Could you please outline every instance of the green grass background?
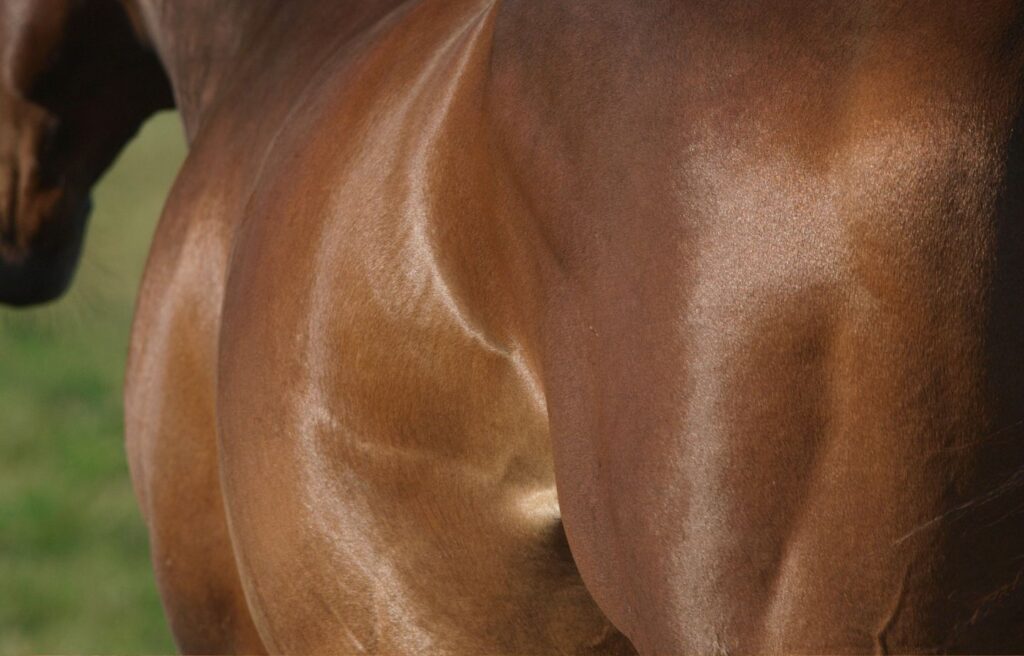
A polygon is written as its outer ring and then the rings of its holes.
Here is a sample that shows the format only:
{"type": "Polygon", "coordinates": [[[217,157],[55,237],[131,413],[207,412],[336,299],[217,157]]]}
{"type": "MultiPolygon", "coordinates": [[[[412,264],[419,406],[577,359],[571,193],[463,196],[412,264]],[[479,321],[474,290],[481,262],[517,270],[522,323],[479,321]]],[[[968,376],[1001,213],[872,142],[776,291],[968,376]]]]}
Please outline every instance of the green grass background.
{"type": "Polygon", "coordinates": [[[28,311],[0,308],[0,654],[43,653],[166,653],[174,650],[158,600],[148,557],[146,533],[131,490],[123,447],[122,383],[134,299],[152,233],[166,194],[185,153],[178,116],[167,112],[151,120],[93,192],[95,205],[81,266],[69,294],[55,304],[28,311]]]}

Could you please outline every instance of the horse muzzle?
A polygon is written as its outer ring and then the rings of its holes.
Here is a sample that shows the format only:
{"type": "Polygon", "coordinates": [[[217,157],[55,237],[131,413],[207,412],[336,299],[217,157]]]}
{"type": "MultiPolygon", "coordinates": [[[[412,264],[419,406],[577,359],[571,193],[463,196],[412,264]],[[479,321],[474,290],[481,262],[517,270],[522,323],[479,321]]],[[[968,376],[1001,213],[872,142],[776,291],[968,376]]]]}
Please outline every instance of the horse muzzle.
{"type": "Polygon", "coordinates": [[[85,228],[92,206],[91,201],[87,199],[62,227],[60,231],[38,245],[23,251],[17,249],[0,236],[0,304],[21,307],[41,304],[58,298],[66,291],[79,261],[85,228]]]}

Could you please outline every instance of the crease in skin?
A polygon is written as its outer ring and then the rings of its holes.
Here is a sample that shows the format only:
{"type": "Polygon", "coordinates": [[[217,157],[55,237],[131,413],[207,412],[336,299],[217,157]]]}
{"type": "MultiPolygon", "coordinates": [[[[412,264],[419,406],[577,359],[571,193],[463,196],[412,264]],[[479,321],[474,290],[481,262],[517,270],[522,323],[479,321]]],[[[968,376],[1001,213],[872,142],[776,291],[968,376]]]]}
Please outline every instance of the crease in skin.
{"type": "Polygon", "coordinates": [[[907,594],[910,571],[910,567],[906,565],[899,587],[894,595],[892,603],[886,615],[874,633],[874,653],[878,656],[888,655],[890,651],[887,640],[889,634],[896,622],[904,606],[907,594]]]}
{"type": "MultiPolygon", "coordinates": [[[[365,538],[374,534],[373,511],[364,500],[367,496],[351,491],[366,486],[354,475],[344,475],[338,468],[330,466],[331,461],[321,445],[339,438],[348,429],[332,418],[326,407],[322,388],[307,386],[305,402],[295,406],[295,416],[299,418],[299,439],[306,456],[299,470],[304,478],[304,506],[306,518],[332,549],[331,557],[355,567],[373,586],[371,596],[375,617],[385,616],[391,624],[402,623],[406,637],[412,636],[408,648],[424,653],[435,647],[428,633],[411,623],[410,602],[401,593],[403,586],[398,573],[389,561],[378,557],[373,548],[375,542],[365,538]],[[337,503],[334,499],[345,499],[345,503],[337,503]]],[[[347,635],[355,637],[340,609],[329,607],[337,623],[345,627],[347,635]]],[[[363,640],[356,638],[355,644],[360,650],[367,651],[363,640]]],[[[381,632],[379,621],[374,627],[373,642],[381,632]]],[[[347,441],[358,443],[363,442],[356,438],[347,441]]]]}
{"type": "MultiPolygon", "coordinates": [[[[433,54],[401,103],[388,117],[387,124],[401,128],[414,122],[422,125],[418,142],[410,142],[391,134],[387,136],[403,146],[403,150],[394,156],[406,155],[399,167],[404,178],[406,195],[399,210],[410,230],[403,260],[409,270],[402,272],[421,298],[426,297],[440,304],[446,311],[445,316],[452,320],[464,334],[487,352],[510,359],[510,350],[497,342],[476,325],[453,291],[438,263],[438,250],[431,233],[433,214],[425,183],[431,180],[431,157],[437,149],[437,142],[443,138],[443,127],[458,93],[461,89],[459,84],[473,55],[474,48],[463,44],[476,42],[490,19],[483,17],[497,5],[491,4],[469,20],[463,29],[451,35],[433,54]],[[444,75],[453,81],[446,85],[442,97],[427,103],[421,103],[427,84],[444,75]],[[433,108],[428,117],[415,114],[422,104],[433,108]]],[[[418,312],[430,315],[429,310],[421,307],[418,312]]]]}
{"type": "Polygon", "coordinates": [[[547,417],[547,406],[545,394],[542,388],[540,378],[532,368],[525,358],[523,350],[520,345],[510,352],[509,358],[511,363],[524,385],[535,408],[541,414],[547,417]]]}
{"type": "Polygon", "coordinates": [[[339,621],[339,623],[349,641],[353,644],[358,652],[363,653],[369,653],[369,649],[349,627],[348,624],[343,621],[339,621]]]}
{"type": "MultiPolygon", "coordinates": [[[[308,372],[306,389],[293,393],[292,405],[299,424],[298,438],[302,452],[308,454],[299,470],[305,479],[299,489],[307,492],[304,502],[306,514],[317,526],[317,530],[334,548],[335,557],[342,557],[353,565],[370,581],[377,581],[379,585],[372,596],[377,616],[382,606],[392,623],[401,621],[410,616],[401,603],[381,603],[379,590],[383,589],[392,595],[400,594],[402,587],[397,574],[387,561],[377,558],[370,547],[373,541],[363,542],[358,536],[372,533],[371,523],[363,521],[359,528],[350,532],[352,539],[344,540],[336,527],[351,525],[360,517],[372,517],[369,507],[340,515],[337,504],[323,503],[323,499],[346,498],[348,505],[344,509],[352,510],[351,504],[365,497],[349,494],[328,464],[330,459],[321,446],[346,429],[332,412],[324,391],[328,375],[327,364],[333,362],[331,346],[322,338],[330,333],[319,328],[331,322],[330,312],[333,308],[331,290],[325,288],[328,277],[318,276],[315,280],[304,335],[306,348],[312,352],[305,365],[308,372]]],[[[317,65],[303,89],[268,144],[258,170],[257,179],[261,176],[270,154],[293,117],[303,105],[301,101],[315,88],[314,84],[331,61],[331,56],[325,55],[317,65]]],[[[430,651],[433,645],[427,633],[406,623],[407,633],[415,634],[413,649],[420,652],[430,651]]],[[[332,613],[358,650],[367,651],[366,646],[333,607],[332,613]]],[[[324,249],[317,253],[317,268],[329,270],[332,253],[324,249]]],[[[249,582],[245,593],[261,596],[256,583],[249,582]]],[[[279,649],[272,636],[262,635],[269,648],[279,649]]],[[[357,444],[364,442],[353,435],[350,442],[357,444]]],[[[266,605],[262,603],[249,604],[256,609],[266,605]]],[[[359,485],[359,481],[354,479],[347,483],[359,485]]]]}
{"type": "MultiPolygon", "coordinates": [[[[518,494],[515,500],[516,512],[530,523],[543,525],[559,520],[561,516],[556,487],[553,482],[551,485],[525,491],[518,494]]],[[[547,418],[547,406],[545,396],[539,378],[531,368],[525,357],[522,349],[518,347],[511,352],[510,360],[519,378],[523,383],[536,411],[543,417],[547,418]]]]}
{"type": "MultiPolygon", "coordinates": [[[[315,88],[315,84],[343,42],[339,34],[338,38],[316,64],[291,105],[267,142],[255,171],[254,180],[260,180],[263,176],[271,154],[295,116],[304,105],[304,101],[315,88]]],[[[242,581],[244,593],[263,642],[269,648],[276,651],[281,651],[273,635],[268,635],[267,627],[270,623],[270,617],[259,609],[267,606],[260,601],[262,594],[256,579],[251,576],[243,576],[242,581]]],[[[232,544],[240,569],[245,567],[246,559],[241,549],[230,508],[225,497],[225,517],[232,544]]],[[[254,184],[248,191],[248,198],[243,204],[244,208],[240,224],[245,222],[244,217],[253,215],[251,206],[256,189],[254,184]]],[[[230,271],[236,242],[230,246],[226,257],[227,263],[219,270],[225,272],[230,271]]],[[[309,419],[315,423],[321,416],[314,413],[309,419]]],[[[313,306],[321,309],[325,304],[319,303],[313,306]]],[[[300,413],[304,423],[308,418],[300,413]]],[[[223,307],[216,315],[223,315],[223,307]]],[[[344,625],[343,618],[336,618],[344,625]]],[[[311,313],[310,322],[316,316],[311,313]]],[[[321,362],[322,356],[314,361],[321,362]]],[[[223,284],[219,288],[225,288],[223,284]]]]}
{"type": "MultiPolygon", "coordinates": [[[[430,634],[410,621],[417,616],[396,568],[385,558],[380,558],[374,551],[375,540],[366,538],[374,533],[372,509],[362,500],[373,495],[352,494],[350,490],[366,486],[357,476],[339,477],[339,469],[333,466],[324,446],[341,439],[358,450],[384,458],[405,457],[428,457],[434,467],[443,461],[412,449],[402,449],[353,435],[331,407],[332,400],[326,396],[335,355],[329,337],[334,333],[324,328],[334,321],[333,276],[314,276],[311,302],[303,336],[307,355],[305,385],[293,403],[299,427],[300,452],[306,454],[300,471],[305,480],[298,488],[306,491],[306,515],[334,551],[334,557],[352,563],[372,585],[376,616],[386,618],[388,625],[403,626],[404,648],[413,653],[430,653],[438,650],[430,634]],[[345,499],[344,503],[324,500],[345,499]]],[[[458,89],[457,82],[473,53],[472,45],[456,52],[465,42],[474,43],[487,22],[480,13],[438,47],[389,124],[403,126],[408,120],[400,117],[411,113],[428,80],[444,73],[453,81],[446,90],[446,97],[420,133],[428,136],[420,143],[412,144],[410,153],[395,153],[393,157],[407,155],[407,196],[400,212],[411,224],[410,256],[385,264],[414,266],[410,276],[419,295],[429,289],[460,331],[484,350],[512,360],[509,351],[493,341],[469,321],[437,265],[435,250],[426,225],[430,218],[421,181],[428,179],[430,136],[436,137],[458,89]],[[445,65],[458,55],[453,64],[454,73],[445,65]]],[[[331,240],[324,240],[315,257],[315,271],[331,271],[336,251],[327,247],[331,240]]],[[[380,163],[362,158],[350,168],[352,178],[367,174],[364,167],[380,163]]],[[[457,468],[460,474],[474,476],[463,464],[445,461],[446,466],[457,468]]],[[[340,196],[334,207],[344,207],[340,196]]],[[[366,648],[361,641],[354,641],[361,650],[366,648]]],[[[386,134],[384,139],[396,139],[396,135],[386,134]]],[[[365,148],[364,153],[377,149],[365,148]]]]}
{"type": "MultiPolygon", "coordinates": [[[[311,399],[311,395],[304,394],[295,396],[295,403],[310,412],[310,419],[302,421],[302,433],[320,433],[322,442],[341,441],[354,454],[370,459],[388,463],[400,462],[423,465],[435,471],[453,473],[467,481],[480,486],[493,486],[503,478],[504,472],[456,461],[449,457],[413,447],[407,447],[394,444],[368,440],[346,428],[347,422],[337,419],[335,414],[322,405],[311,399]]],[[[537,489],[523,494],[532,497],[538,494],[537,489]]],[[[322,400],[327,397],[322,393],[314,395],[322,400]]]]}

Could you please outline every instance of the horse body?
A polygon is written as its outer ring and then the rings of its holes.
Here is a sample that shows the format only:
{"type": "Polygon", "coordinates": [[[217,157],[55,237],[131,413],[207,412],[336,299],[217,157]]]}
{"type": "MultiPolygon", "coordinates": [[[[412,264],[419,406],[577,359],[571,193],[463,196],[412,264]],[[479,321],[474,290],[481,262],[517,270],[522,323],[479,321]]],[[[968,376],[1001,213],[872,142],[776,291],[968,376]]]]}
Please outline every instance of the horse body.
{"type": "Polygon", "coordinates": [[[503,120],[512,134],[509,163],[554,255],[533,295],[545,301],[531,318],[547,402],[562,515],[577,565],[600,606],[643,652],[1009,650],[1021,640],[1016,572],[1022,545],[1013,528],[1020,507],[1021,313],[1020,132],[1022,83],[1019,4],[992,5],[982,18],[954,6],[808,7],[802,3],[718,6],[667,4],[635,10],[613,62],[593,63],[614,10],[535,10],[543,19],[508,27],[511,34],[529,34],[536,48],[496,49],[495,70],[505,54],[517,63],[519,93],[545,102],[513,108],[503,120]]]}
{"type": "Polygon", "coordinates": [[[955,3],[822,6],[782,3],[450,1],[198,4],[140,0],[124,4],[165,64],[189,134],[190,150],[155,237],[138,304],[126,387],[127,437],[132,476],[150,530],[157,577],[176,638],[184,651],[472,652],[629,651],[661,652],[1013,650],[1024,642],[1020,605],[1021,409],[1024,308],[1018,302],[1024,251],[1021,218],[1022,8],[1016,1],[964,8],[955,3]]]}

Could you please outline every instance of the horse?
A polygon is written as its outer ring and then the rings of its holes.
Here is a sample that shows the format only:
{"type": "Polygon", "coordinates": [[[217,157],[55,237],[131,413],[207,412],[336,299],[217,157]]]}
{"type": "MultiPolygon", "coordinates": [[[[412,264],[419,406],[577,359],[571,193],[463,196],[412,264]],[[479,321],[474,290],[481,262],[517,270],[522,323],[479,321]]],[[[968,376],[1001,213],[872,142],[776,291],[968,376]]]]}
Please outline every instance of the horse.
{"type": "Polygon", "coordinates": [[[808,3],[795,0],[588,0],[204,0],[5,0],[0,9],[2,84],[0,91],[0,301],[23,306],[57,297],[69,281],[84,230],[89,188],[147,115],[173,104],[181,113],[190,149],[159,222],[138,296],[125,388],[126,444],[133,483],[148,530],[156,579],[176,644],[183,652],[494,653],[1006,652],[1024,650],[1024,439],[1024,4],[1018,0],[808,3]]]}

